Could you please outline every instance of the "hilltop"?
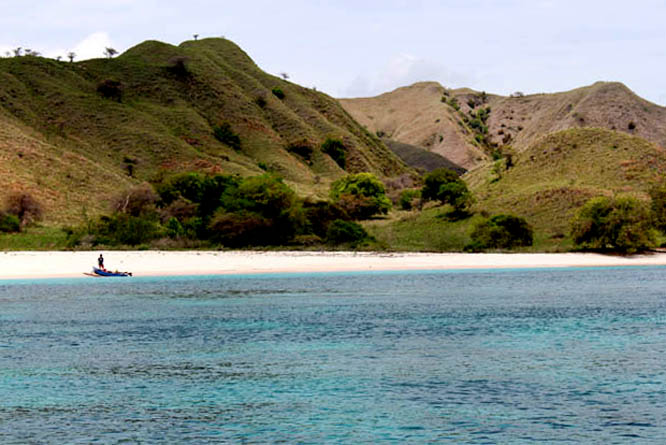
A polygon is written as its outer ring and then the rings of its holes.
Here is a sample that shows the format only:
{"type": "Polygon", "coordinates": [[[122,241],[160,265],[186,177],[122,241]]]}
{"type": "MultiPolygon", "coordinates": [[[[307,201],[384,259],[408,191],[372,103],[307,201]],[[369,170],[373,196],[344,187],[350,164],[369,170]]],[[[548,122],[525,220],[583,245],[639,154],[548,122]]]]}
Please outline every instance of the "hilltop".
{"type": "Polygon", "coordinates": [[[488,161],[493,150],[508,146],[519,152],[526,149],[546,134],[573,128],[604,128],[641,137],[661,147],[666,147],[666,109],[640,98],[620,82],[598,82],[592,85],[561,93],[524,95],[518,93],[509,97],[489,94],[468,89],[447,89],[434,82],[422,82],[371,98],[343,99],[339,101],[351,115],[371,131],[397,141],[422,147],[446,157],[465,168],[471,169],[488,161]],[[480,109],[490,109],[480,130],[471,122],[480,109]]]}
{"type": "Polygon", "coordinates": [[[176,172],[189,171],[251,175],[272,171],[281,175],[302,195],[324,196],[330,183],[347,172],[370,171],[383,178],[411,172],[379,139],[354,121],[334,99],[321,92],[304,88],[262,71],[241,48],[226,39],[204,39],[175,46],[155,41],[142,42],[114,59],[97,59],[72,63],[31,56],[0,58],[0,199],[13,190],[24,190],[36,196],[45,206],[46,223],[72,222],[107,209],[109,200],[120,190],[143,181],[152,181],[176,172]],[[327,138],[341,140],[346,149],[346,162],[342,166],[319,149],[327,138]],[[222,137],[214,137],[216,128],[222,137]]]}

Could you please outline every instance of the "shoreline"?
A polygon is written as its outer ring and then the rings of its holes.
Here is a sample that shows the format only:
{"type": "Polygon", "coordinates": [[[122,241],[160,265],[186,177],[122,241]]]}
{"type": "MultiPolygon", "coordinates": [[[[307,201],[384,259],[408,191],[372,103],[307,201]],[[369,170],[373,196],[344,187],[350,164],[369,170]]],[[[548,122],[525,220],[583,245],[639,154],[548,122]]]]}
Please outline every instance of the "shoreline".
{"type": "Polygon", "coordinates": [[[78,251],[74,252],[60,251],[47,252],[39,251],[0,251],[0,280],[56,278],[90,278],[83,274],[90,271],[100,253],[104,253],[106,267],[110,270],[130,271],[135,277],[250,274],[384,271],[498,269],[588,267],[653,266],[666,266],[666,253],[660,252],[629,256],[606,255],[595,253],[426,253],[307,251],[78,251]]]}

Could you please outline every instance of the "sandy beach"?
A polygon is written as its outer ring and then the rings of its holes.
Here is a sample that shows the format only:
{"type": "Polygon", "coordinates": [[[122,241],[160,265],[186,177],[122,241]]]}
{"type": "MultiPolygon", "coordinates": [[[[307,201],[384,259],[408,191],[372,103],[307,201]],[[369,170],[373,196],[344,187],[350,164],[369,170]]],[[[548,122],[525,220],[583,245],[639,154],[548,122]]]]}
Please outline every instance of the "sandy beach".
{"type": "Polygon", "coordinates": [[[338,252],[214,251],[110,251],[106,252],[92,251],[64,252],[0,252],[0,279],[75,277],[85,278],[84,272],[90,272],[100,253],[104,253],[106,269],[133,272],[134,276],[282,273],[314,272],[428,270],[506,268],[598,267],[666,265],[666,252],[631,256],[616,256],[591,253],[517,254],[411,253],[338,252]]]}

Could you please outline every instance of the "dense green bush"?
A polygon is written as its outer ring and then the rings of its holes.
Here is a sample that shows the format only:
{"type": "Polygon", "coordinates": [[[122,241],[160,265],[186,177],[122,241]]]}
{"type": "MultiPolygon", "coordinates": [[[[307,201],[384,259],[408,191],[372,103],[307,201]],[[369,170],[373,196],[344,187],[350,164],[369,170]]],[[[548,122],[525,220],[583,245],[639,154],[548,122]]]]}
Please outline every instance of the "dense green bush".
{"type": "Polygon", "coordinates": [[[283,240],[273,234],[273,225],[271,221],[256,213],[243,211],[231,213],[222,210],[215,215],[211,221],[210,226],[213,241],[217,242],[229,247],[241,247],[251,245],[265,245],[276,244],[276,241],[283,240]]]}
{"type": "Polygon", "coordinates": [[[125,245],[134,246],[146,243],[159,237],[163,234],[161,228],[156,220],[148,217],[140,216],[133,216],[129,214],[120,213],[116,213],[110,216],[102,216],[99,220],[92,228],[93,244],[110,245],[125,245]]]}
{"type": "Polygon", "coordinates": [[[339,205],[326,201],[322,201],[312,202],[306,201],[303,206],[307,223],[306,231],[323,238],[326,237],[328,229],[332,221],[337,220],[349,220],[349,216],[339,205]]]}
{"type": "Polygon", "coordinates": [[[177,77],[181,79],[185,79],[191,76],[190,72],[187,65],[190,60],[187,56],[175,56],[168,59],[167,71],[177,77]]]}
{"type": "Polygon", "coordinates": [[[0,232],[20,232],[20,222],[19,218],[15,215],[8,213],[0,212],[0,232]]]}
{"type": "Polygon", "coordinates": [[[372,173],[359,173],[348,175],[339,179],[332,184],[330,195],[332,200],[346,211],[349,216],[354,219],[366,219],[378,214],[387,214],[391,207],[391,202],[386,195],[383,183],[376,178],[372,173]]]}
{"type": "Polygon", "coordinates": [[[424,185],[421,191],[421,197],[425,200],[437,200],[444,204],[450,204],[456,212],[461,212],[467,209],[473,202],[473,197],[466,184],[452,169],[441,168],[432,171],[424,178],[424,185]]]}
{"type": "Polygon", "coordinates": [[[327,138],[324,142],[321,147],[321,151],[326,154],[330,156],[343,170],[346,166],[346,157],[347,149],[343,143],[343,142],[337,139],[327,138]]]}
{"type": "Polygon", "coordinates": [[[97,91],[102,97],[115,100],[118,102],[122,102],[122,86],[121,82],[115,80],[107,79],[100,82],[97,87],[97,91]]]}
{"type": "Polygon", "coordinates": [[[421,194],[420,190],[410,189],[406,189],[401,192],[398,201],[399,207],[403,210],[411,210],[414,206],[414,202],[420,198],[421,194]]]}
{"type": "Polygon", "coordinates": [[[342,244],[349,243],[352,245],[356,245],[370,238],[365,229],[359,224],[352,221],[338,220],[333,220],[328,229],[326,235],[327,241],[332,244],[342,244]]]}
{"type": "MultiPolygon", "coordinates": [[[[240,182],[238,178],[228,175],[221,175],[209,176],[196,173],[183,173],[169,178],[156,186],[161,200],[162,207],[169,208],[175,201],[180,201],[179,206],[173,210],[191,210],[194,205],[198,216],[205,219],[210,217],[224,202],[237,188],[240,182]],[[186,203],[190,204],[189,209],[186,203]]],[[[175,213],[170,216],[179,217],[175,213]]]]}
{"type": "Polygon", "coordinates": [[[227,145],[237,151],[241,149],[241,140],[239,135],[234,132],[229,123],[224,123],[214,128],[214,137],[219,141],[227,145]]]}
{"type": "Polygon", "coordinates": [[[653,217],[647,205],[635,198],[626,196],[617,198],[599,197],[590,199],[577,213],[571,223],[571,235],[576,246],[586,249],[609,250],[631,253],[651,248],[655,242],[655,237],[653,227],[654,222],[653,217]]]}
{"type": "Polygon", "coordinates": [[[651,207],[655,220],[656,227],[663,232],[666,232],[666,184],[658,184],[650,189],[649,192],[651,199],[651,207]]]}
{"type": "Polygon", "coordinates": [[[224,241],[225,245],[238,245],[251,237],[256,237],[252,244],[280,244],[289,240],[306,226],[305,214],[300,201],[295,194],[284,182],[281,177],[268,173],[258,176],[245,178],[232,192],[224,197],[222,207],[209,226],[213,238],[224,241]],[[238,227],[243,220],[247,220],[248,230],[242,230],[238,227]],[[231,235],[226,235],[219,232],[227,229],[231,231],[231,235]],[[235,232],[239,241],[232,241],[235,232]]]}
{"type": "Polygon", "coordinates": [[[273,96],[274,94],[277,98],[281,100],[284,99],[285,95],[285,94],[282,89],[278,87],[274,87],[272,90],[273,96]]]}
{"type": "Polygon", "coordinates": [[[516,247],[529,246],[533,244],[533,229],[524,218],[511,215],[500,214],[496,215],[477,224],[471,235],[472,243],[465,249],[470,250],[481,250],[491,248],[510,249],[516,247]]]}
{"type": "Polygon", "coordinates": [[[313,152],[313,148],[308,145],[304,143],[294,144],[287,147],[287,150],[291,153],[293,153],[304,159],[308,161],[310,160],[313,152]]]}

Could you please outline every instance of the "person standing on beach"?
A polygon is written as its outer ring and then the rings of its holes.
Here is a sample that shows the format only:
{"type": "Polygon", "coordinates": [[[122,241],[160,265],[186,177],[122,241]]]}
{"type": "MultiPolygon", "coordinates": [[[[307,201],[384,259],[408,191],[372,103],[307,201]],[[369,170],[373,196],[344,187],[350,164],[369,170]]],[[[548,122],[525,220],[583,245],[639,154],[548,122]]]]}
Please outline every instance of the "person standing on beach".
{"type": "Polygon", "coordinates": [[[105,270],[104,267],[104,259],[101,253],[98,259],[98,266],[101,270],[105,270]]]}

